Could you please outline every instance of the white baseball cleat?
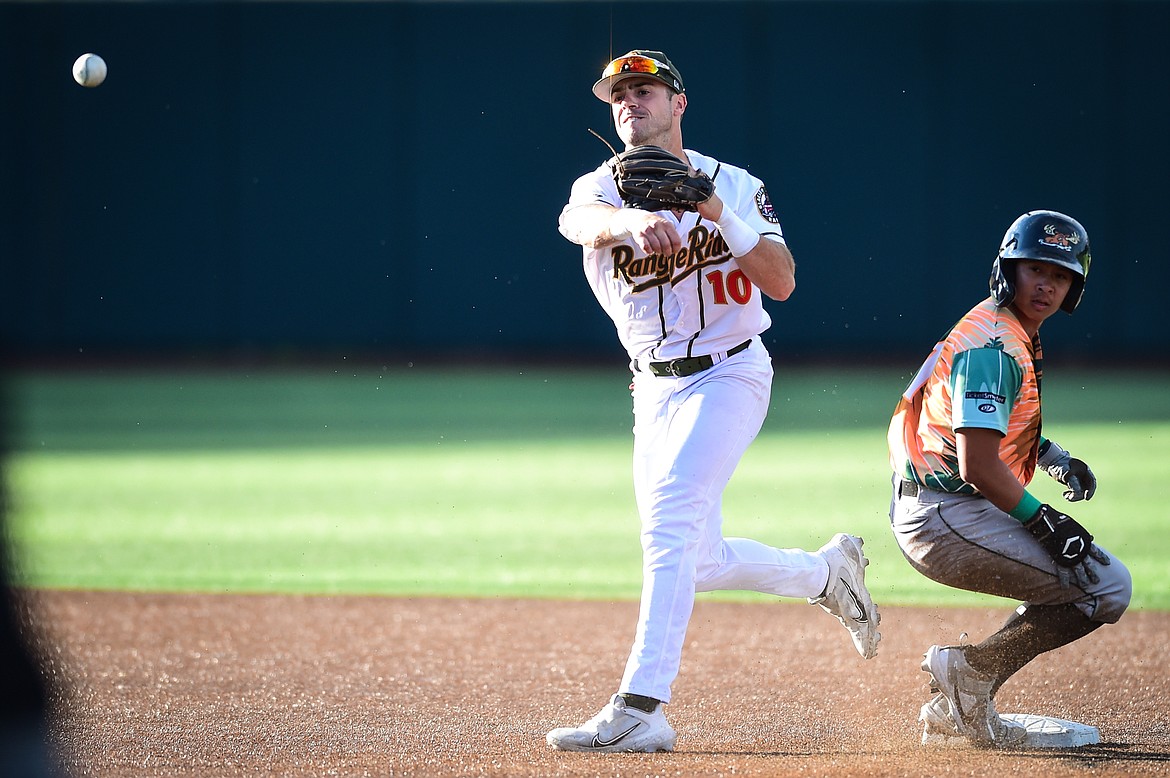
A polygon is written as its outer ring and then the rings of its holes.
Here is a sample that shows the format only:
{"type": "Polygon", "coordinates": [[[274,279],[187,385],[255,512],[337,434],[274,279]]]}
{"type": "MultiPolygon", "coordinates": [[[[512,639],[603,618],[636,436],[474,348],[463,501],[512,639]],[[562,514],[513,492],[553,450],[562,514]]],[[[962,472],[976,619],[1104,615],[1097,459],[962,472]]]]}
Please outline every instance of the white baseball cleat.
{"type": "Polygon", "coordinates": [[[869,560],[862,554],[863,539],[840,532],[818,551],[829,564],[829,575],[825,594],[816,598],[809,598],[808,602],[818,606],[838,619],[850,633],[856,649],[862,657],[868,659],[875,656],[882,635],[878,630],[880,615],[865,585],[864,572],[869,560]]]}
{"type": "Polygon", "coordinates": [[[576,728],[558,728],[549,732],[546,738],[548,745],[557,750],[601,753],[673,751],[677,737],[676,733],[666,720],[662,704],[658,705],[652,714],[627,706],[625,700],[619,695],[614,695],[608,704],[593,718],[576,728]]]}
{"type": "Polygon", "coordinates": [[[973,669],[959,646],[931,646],[925,654],[921,669],[931,674],[932,690],[940,693],[922,707],[919,718],[924,724],[923,743],[933,734],[965,737],[978,744],[1000,748],[1022,745],[1027,735],[1025,728],[1011,720],[1006,720],[998,714],[991,696],[995,680],[973,669]]]}
{"type": "Polygon", "coordinates": [[[940,736],[944,738],[959,738],[963,737],[953,717],[948,699],[940,692],[927,702],[923,704],[920,710],[919,721],[923,723],[922,743],[927,744],[932,737],[940,736]]]}
{"type": "MultiPolygon", "coordinates": [[[[1100,733],[1097,728],[1089,725],[1042,715],[1009,713],[997,715],[998,722],[992,722],[997,734],[993,743],[979,742],[974,744],[985,747],[1032,749],[1058,748],[1065,749],[1100,743],[1100,733]]],[[[944,695],[940,693],[922,706],[919,719],[923,723],[922,744],[950,745],[953,741],[969,742],[959,731],[951,712],[950,703],[944,695]]]]}

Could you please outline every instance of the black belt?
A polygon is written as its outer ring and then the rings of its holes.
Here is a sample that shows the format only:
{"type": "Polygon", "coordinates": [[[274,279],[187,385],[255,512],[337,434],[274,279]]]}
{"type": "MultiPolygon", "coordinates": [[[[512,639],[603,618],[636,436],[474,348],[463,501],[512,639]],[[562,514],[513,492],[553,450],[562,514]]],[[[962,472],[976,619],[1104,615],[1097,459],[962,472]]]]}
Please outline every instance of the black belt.
{"type": "Polygon", "coordinates": [[[902,479],[899,488],[899,496],[914,497],[918,496],[921,487],[916,483],[907,479],[902,479]]]}
{"type": "MultiPolygon", "coordinates": [[[[646,369],[655,376],[664,377],[670,376],[677,377],[687,377],[704,371],[712,367],[716,362],[710,355],[703,355],[698,357],[683,358],[667,361],[647,363],[646,369]]],[[[733,356],[745,350],[750,346],[752,341],[748,340],[727,351],[725,358],[733,356]]],[[[634,365],[635,369],[640,369],[635,359],[634,365]]]]}

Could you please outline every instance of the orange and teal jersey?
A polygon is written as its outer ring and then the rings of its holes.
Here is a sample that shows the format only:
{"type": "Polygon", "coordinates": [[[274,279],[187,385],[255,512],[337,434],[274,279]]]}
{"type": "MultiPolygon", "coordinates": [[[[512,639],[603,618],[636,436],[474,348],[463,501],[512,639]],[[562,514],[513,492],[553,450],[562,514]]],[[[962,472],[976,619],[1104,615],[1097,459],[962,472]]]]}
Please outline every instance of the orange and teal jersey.
{"type": "Polygon", "coordinates": [[[1041,426],[1040,389],[1042,354],[1038,336],[1031,340],[1011,309],[999,307],[989,298],[970,310],[935,347],[901,397],[889,426],[888,439],[891,467],[896,474],[931,489],[954,493],[976,494],[976,490],[960,477],[956,443],[956,429],[987,428],[1001,432],[1000,457],[1025,487],[1035,471],[1041,426]]]}

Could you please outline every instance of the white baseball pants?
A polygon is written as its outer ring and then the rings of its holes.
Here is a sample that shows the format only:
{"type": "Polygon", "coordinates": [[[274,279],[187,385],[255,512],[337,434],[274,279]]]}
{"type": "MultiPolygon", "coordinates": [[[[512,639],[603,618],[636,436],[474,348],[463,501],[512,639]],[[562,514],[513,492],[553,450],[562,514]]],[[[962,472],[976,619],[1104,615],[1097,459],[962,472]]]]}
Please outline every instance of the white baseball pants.
{"type": "Polygon", "coordinates": [[[722,537],[721,496],[740,459],[761,428],[769,406],[773,373],[769,354],[757,338],[750,348],[700,373],[684,378],[660,377],[640,371],[634,375],[634,487],[640,517],[643,554],[643,584],[636,636],[619,691],[670,701],[672,683],[678,674],[683,644],[697,591],[750,590],[785,597],[817,597],[825,590],[829,566],[819,554],[797,549],[778,549],[753,540],[722,537]]]}

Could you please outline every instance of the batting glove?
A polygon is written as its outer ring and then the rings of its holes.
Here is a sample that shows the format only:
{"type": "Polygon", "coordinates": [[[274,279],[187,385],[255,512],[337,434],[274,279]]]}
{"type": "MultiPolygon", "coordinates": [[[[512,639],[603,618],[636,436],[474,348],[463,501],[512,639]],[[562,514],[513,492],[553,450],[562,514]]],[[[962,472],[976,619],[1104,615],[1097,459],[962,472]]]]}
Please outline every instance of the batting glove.
{"type": "Polygon", "coordinates": [[[1041,446],[1037,462],[1037,466],[1058,482],[1068,487],[1063,493],[1063,497],[1070,502],[1091,499],[1096,490],[1097,480],[1088,465],[1080,459],[1074,458],[1060,446],[1051,440],[1046,440],[1041,446]]]}
{"type": "Polygon", "coordinates": [[[1099,583],[1100,579],[1093,567],[1093,563],[1108,565],[1112,563],[1107,554],[1093,544],[1093,536],[1073,518],[1054,509],[1046,504],[1042,504],[1033,517],[1023,525],[1049,553],[1057,565],[1057,571],[1062,589],[1067,589],[1074,580],[1080,588],[1085,589],[1090,584],[1099,583]]]}

